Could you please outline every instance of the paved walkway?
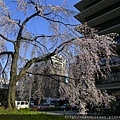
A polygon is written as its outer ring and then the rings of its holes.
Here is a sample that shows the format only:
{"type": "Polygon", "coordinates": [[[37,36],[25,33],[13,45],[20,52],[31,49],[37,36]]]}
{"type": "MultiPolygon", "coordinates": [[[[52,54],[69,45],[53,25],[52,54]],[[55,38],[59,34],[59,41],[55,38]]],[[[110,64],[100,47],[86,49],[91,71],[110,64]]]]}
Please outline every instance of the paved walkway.
{"type": "Polygon", "coordinates": [[[77,115],[77,110],[71,110],[73,111],[69,110],[65,110],[61,111],[45,111],[41,113],[44,113],[54,115],[77,115]]]}

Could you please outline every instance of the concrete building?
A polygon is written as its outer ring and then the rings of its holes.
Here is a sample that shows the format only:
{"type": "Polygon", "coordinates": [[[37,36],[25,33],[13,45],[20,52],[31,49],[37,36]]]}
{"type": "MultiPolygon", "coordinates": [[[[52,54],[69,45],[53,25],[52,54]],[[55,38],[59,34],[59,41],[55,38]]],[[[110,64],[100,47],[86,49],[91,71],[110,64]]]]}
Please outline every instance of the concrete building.
{"type": "MultiPolygon", "coordinates": [[[[88,22],[87,23],[90,27],[97,28],[98,30],[98,34],[100,35],[110,33],[115,33],[115,32],[119,34],[120,36],[120,0],[79,0],[81,1],[74,5],[80,12],[80,13],[75,16],[76,19],[82,23],[88,22]]],[[[97,81],[96,82],[96,86],[100,89],[105,89],[112,93],[116,94],[117,98],[116,106],[116,110],[120,110],[120,37],[119,37],[114,40],[117,42],[117,48],[118,58],[119,59],[115,60],[111,58],[111,61],[110,61],[112,72],[110,76],[107,76],[107,80],[105,80],[101,78],[97,81]]],[[[104,62],[103,64],[105,64],[104,62]]]]}
{"type": "Polygon", "coordinates": [[[75,7],[81,12],[75,16],[76,19],[82,23],[87,22],[87,24],[91,27],[97,28],[100,31],[97,33],[101,34],[105,34],[108,33],[115,32],[119,33],[120,31],[120,0],[82,0],[76,4],[75,3],[75,7]]]}
{"type": "Polygon", "coordinates": [[[66,74],[66,61],[62,56],[54,55],[56,56],[52,56],[50,60],[46,61],[40,62],[35,63],[34,67],[33,68],[33,73],[39,73],[42,75],[34,75],[34,77],[32,92],[34,92],[36,88],[37,85],[35,85],[39,83],[43,86],[41,86],[41,90],[43,95],[43,98],[47,100],[51,99],[54,100],[58,100],[59,97],[60,99],[59,92],[59,85],[60,81],[65,81],[65,78],[59,76],[62,75],[60,76],[65,76],[66,74]]]}

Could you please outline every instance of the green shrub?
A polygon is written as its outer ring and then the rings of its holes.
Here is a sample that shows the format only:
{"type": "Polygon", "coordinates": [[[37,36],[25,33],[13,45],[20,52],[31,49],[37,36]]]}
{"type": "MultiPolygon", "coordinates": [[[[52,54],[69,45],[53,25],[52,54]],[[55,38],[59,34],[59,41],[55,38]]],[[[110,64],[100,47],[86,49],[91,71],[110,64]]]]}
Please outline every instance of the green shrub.
{"type": "Polygon", "coordinates": [[[0,114],[17,114],[15,115],[24,114],[40,114],[40,112],[36,111],[32,111],[31,108],[26,108],[18,110],[16,109],[11,111],[8,109],[4,109],[4,107],[1,107],[0,110],[0,114]]]}

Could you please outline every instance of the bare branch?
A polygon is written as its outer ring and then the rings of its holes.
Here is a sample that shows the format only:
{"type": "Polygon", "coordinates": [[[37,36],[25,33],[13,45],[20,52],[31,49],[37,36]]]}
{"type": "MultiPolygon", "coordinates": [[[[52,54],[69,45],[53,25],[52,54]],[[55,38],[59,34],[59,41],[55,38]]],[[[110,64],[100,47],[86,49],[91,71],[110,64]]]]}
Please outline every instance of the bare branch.
{"type": "Polygon", "coordinates": [[[27,71],[34,62],[38,62],[45,61],[49,60],[51,57],[55,55],[55,53],[50,53],[46,54],[38,58],[34,58],[28,61],[25,65],[21,70],[19,74],[17,76],[17,82],[20,78],[21,79],[22,76],[25,75],[27,71]]]}
{"type": "Polygon", "coordinates": [[[52,38],[57,37],[63,35],[65,34],[63,34],[51,35],[46,35],[42,34],[44,35],[39,35],[33,38],[20,37],[24,40],[36,41],[38,38],[52,38]]]}
{"type": "Polygon", "coordinates": [[[1,34],[0,33],[0,37],[1,37],[5,40],[14,44],[15,42],[14,41],[7,38],[1,34]]]}
{"type": "MultiPolygon", "coordinates": [[[[45,16],[41,16],[47,20],[55,23],[56,21],[56,23],[60,23],[66,26],[76,26],[76,25],[64,23],[64,22],[58,20],[54,20],[49,18],[45,16]]],[[[38,16],[40,16],[39,14],[38,16]]]]}
{"type": "Polygon", "coordinates": [[[65,45],[66,45],[71,42],[76,40],[76,38],[74,38],[59,45],[54,51],[54,54],[55,52],[59,53],[61,51],[64,49],[65,45]],[[62,47],[62,48],[61,47],[62,47]],[[60,49],[61,48],[61,49],[60,49]]]}
{"type": "MultiPolygon", "coordinates": [[[[68,79],[77,80],[76,78],[71,77],[62,75],[56,74],[46,74],[36,73],[30,72],[26,72],[26,73],[34,75],[37,75],[49,77],[60,77],[68,79]]],[[[61,82],[62,82],[62,81],[61,80],[61,82]]]]}
{"type": "Polygon", "coordinates": [[[39,11],[26,18],[23,22],[18,34],[17,39],[18,41],[19,39],[20,38],[23,36],[21,35],[25,25],[27,22],[36,16],[41,12],[39,11]]]}
{"type": "Polygon", "coordinates": [[[0,55],[11,55],[13,58],[14,53],[13,55],[13,52],[9,51],[4,51],[6,52],[1,52],[0,55]]]}
{"type": "Polygon", "coordinates": [[[10,54],[8,54],[7,61],[2,71],[3,74],[5,71],[5,69],[9,61],[10,54]]]}
{"type": "Polygon", "coordinates": [[[39,38],[43,38],[47,37],[45,38],[57,37],[54,35],[42,35],[40,36],[36,36],[35,38],[31,38],[21,37],[21,39],[26,40],[28,40],[32,42],[33,41],[35,41],[39,38]]]}
{"type": "Polygon", "coordinates": [[[38,41],[34,41],[39,44],[39,45],[36,44],[35,43],[32,43],[31,39],[29,39],[29,38],[27,39],[27,38],[25,38],[26,39],[25,41],[22,41],[22,42],[26,42],[34,46],[36,46],[36,48],[39,48],[42,51],[43,51],[42,48],[40,46],[44,47],[46,50],[49,51],[47,50],[47,47],[38,41]],[[26,41],[26,40],[29,40],[29,41],[26,41]],[[41,45],[39,46],[39,45],[41,45]]]}

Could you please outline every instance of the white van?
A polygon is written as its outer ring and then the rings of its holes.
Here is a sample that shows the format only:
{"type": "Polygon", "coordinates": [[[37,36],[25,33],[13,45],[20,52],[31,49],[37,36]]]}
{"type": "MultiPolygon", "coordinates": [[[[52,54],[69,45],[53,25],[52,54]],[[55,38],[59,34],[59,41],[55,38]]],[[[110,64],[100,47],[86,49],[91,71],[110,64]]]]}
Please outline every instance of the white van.
{"type": "Polygon", "coordinates": [[[29,108],[29,102],[27,101],[15,101],[16,108],[18,109],[25,108],[29,108]]]}

